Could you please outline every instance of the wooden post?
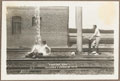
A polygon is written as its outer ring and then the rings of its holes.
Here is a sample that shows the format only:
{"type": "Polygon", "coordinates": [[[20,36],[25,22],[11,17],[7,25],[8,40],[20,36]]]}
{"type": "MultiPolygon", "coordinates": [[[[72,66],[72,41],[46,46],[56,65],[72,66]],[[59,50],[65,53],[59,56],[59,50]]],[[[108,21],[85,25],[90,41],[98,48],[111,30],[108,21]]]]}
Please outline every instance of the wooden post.
{"type": "Polygon", "coordinates": [[[75,14],[76,16],[75,11],[75,6],[69,6],[69,28],[72,28],[70,27],[75,28],[76,27],[75,18],[75,14]]]}
{"type": "Polygon", "coordinates": [[[88,47],[89,45],[89,50],[88,54],[92,53],[91,52],[91,40],[89,40],[88,47]]]}
{"type": "Polygon", "coordinates": [[[76,7],[76,20],[77,34],[77,49],[78,53],[81,53],[82,51],[82,7],[76,7]]]}

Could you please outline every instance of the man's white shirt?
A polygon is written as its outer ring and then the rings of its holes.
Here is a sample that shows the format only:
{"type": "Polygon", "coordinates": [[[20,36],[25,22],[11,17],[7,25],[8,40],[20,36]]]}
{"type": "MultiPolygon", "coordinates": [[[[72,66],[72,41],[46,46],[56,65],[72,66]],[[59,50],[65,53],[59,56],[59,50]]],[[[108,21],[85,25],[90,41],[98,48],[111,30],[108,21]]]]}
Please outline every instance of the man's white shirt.
{"type": "Polygon", "coordinates": [[[46,45],[34,45],[31,52],[42,53],[43,53],[43,56],[49,55],[50,54],[46,52],[46,48],[47,48],[51,49],[46,45]]]}

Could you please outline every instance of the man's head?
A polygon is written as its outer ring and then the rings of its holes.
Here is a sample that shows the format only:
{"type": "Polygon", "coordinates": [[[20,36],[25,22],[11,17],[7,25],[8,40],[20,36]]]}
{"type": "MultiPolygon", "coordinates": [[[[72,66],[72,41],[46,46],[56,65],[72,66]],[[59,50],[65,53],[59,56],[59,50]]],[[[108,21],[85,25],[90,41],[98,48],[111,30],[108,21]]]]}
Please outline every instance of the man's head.
{"type": "Polygon", "coordinates": [[[36,46],[37,45],[41,44],[41,42],[39,41],[35,41],[36,46]]]}
{"type": "Polygon", "coordinates": [[[96,29],[97,27],[97,25],[93,25],[93,29],[96,29]]]}
{"type": "Polygon", "coordinates": [[[36,44],[39,45],[37,44],[42,45],[46,45],[46,41],[38,40],[34,42],[36,43],[34,44],[36,44]]]}
{"type": "Polygon", "coordinates": [[[42,41],[42,44],[45,45],[46,43],[46,41],[42,41]]]}

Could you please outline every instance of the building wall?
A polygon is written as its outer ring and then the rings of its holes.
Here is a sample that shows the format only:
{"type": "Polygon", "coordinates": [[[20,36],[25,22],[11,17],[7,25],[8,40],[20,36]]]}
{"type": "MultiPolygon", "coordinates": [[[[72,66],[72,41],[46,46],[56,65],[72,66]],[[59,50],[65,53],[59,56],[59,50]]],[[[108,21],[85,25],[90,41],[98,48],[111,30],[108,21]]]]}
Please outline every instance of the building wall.
{"type": "Polygon", "coordinates": [[[59,8],[58,6],[58,8],[52,7],[47,8],[43,7],[42,9],[41,7],[41,14],[40,14],[42,19],[41,20],[41,31],[42,39],[47,41],[50,46],[54,46],[56,47],[60,46],[61,47],[65,47],[67,44],[68,32],[67,28],[68,30],[68,15],[69,17],[68,12],[68,7],[63,7],[59,8]]]}
{"type": "MultiPolygon", "coordinates": [[[[35,13],[35,9],[32,7],[8,7],[7,10],[7,47],[10,48],[16,48],[23,47],[30,48],[34,45],[36,33],[36,30],[34,26],[32,26],[32,17],[34,17],[35,13]],[[21,30],[21,34],[18,35],[12,34],[12,16],[21,16],[22,20],[21,30]]],[[[65,47],[67,46],[68,36],[68,7],[42,7],[40,8],[41,24],[41,31],[42,39],[47,41],[47,44],[52,47],[65,47]]]]}

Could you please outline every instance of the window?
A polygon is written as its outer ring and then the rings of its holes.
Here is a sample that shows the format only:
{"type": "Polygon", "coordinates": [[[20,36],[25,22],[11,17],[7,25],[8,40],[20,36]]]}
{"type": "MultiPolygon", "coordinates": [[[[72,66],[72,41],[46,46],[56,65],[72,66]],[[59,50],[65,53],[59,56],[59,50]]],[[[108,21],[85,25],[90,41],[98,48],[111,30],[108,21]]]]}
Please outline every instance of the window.
{"type": "Polygon", "coordinates": [[[19,16],[13,16],[12,19],[12,34],[21,34],[21,17],[19,16]]]}
{"type": "MultiPolygon", "coordinates": [[[[37,22],[35,17],[32,17],[32,26],[34,26],[38,23],[37,22]]],[[[41,22],[41,18],[40,16],[40,20],[41,22]]]]}
{"type": "Polygon", "coordinates": [[[36,21],[35,23],[35,17],[32,17],[32,26],[35,26],[36,21]]]}

